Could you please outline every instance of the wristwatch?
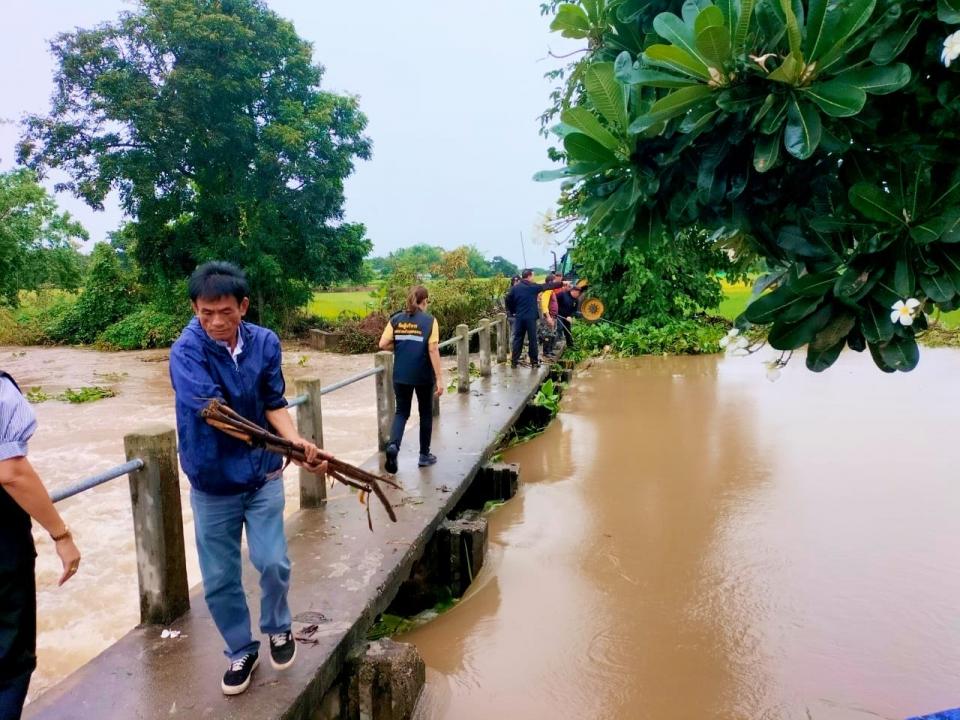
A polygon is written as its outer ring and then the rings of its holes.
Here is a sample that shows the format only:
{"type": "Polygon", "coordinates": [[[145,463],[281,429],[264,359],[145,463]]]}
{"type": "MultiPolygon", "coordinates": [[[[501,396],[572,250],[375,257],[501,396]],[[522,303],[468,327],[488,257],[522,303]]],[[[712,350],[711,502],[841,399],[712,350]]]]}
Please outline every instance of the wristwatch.
{"type": "Polygon", "coordinates": [[[64,525],[64,530],[61,534],[55,535],[51,534],[50,537],[55,543],[69,538],[72,538],[72,534],[68,526],[64,525]]]}

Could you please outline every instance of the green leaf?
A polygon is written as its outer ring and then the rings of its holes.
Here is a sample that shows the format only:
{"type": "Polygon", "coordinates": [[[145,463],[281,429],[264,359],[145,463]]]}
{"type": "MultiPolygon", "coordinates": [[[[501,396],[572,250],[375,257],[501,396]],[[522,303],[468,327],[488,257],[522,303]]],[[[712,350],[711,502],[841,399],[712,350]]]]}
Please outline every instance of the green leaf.
{"type": "Polygon", "coordinates": [[[577,132],[567,135],[564,139],[563,144],[568,155],[572,160],[602,163],[616,162],[616,157],[612,152],[595,140],[585,134],[577,132]]]}
{"type": "Polygon", "coordinates": [[[825,348],[820,348],[814,349],[812,344],[808,348],[805,363],[807,368],[814,372],[823,372],[835,363],[845,346],[846,342],[846,338],[842,338],[839,342],[832,346],[825,348]]]}
{"type": "Polygon", "coordinates": [[[956,293],[957,289],[950,277],[944,273],[938,273],[933,275],[920,274],[918,279],[921,287],[928,298],[938,303],[950,301],[956,293]]]}
{"type": "Polygon", "coordinates": [[[833,316],[825,327],[817,334],[809,345],[807,351],[806,364],[809,369],[815,372],[821,372],[831,366],[839,356],[845,345],[847,337],[854,328],[856,323],[854,315],[847,311],[842,311],[833,316]]]}
{"type": "Polygon", "coordinates": [[[866,94],[863,89],[836,80],[822,83],[817,83],[803,91],[805,96],[812,100],[828,115],[835,117],[849,117],[858,114],[864,106],[866,101],[866,94]]]}
{"type": "Polygon", "coordinates": [[[924,15],[917,13],[910,25],[905,28],[897,28],[880,37],[874,44],[869,55],[871,61],[880,66],[889,64],[903,52],[916,35],[924,15]]]}
{"type": "Polygon", "coordinates": [[[687,87],[698,82],[690,77],[682,77],[669,73],[643,68],[633,62],[628,52],[622,52],[615,62],[615,76],[618,81],[626,85],[635,85],[662,88],[672,88],[687,87]]]}
{"type": "Polygon", "coordinates": [[[849,0],[837,4],[837,8],[833,12],[832,22],[829,21],[825,33],[825,42],[832,50],[843,43],[867,23],[876,6],[876,0],[849,0]]]}
{"type": "Polygon", "coordinates": [[[687,112],[688,110],[710,98],[714,93],[713,89],[703,84],[690,87],[678,89],[670,93],[656,102],[647,114],[636,119],[630,126],[630,132],[638,132],[654,123],[672,118],[687,112]]]}
{"type": "Polygon", "coordinates": [[[775,349],[784,351],[797,349],[811,342],[814,338],[827,324],[830,320],[832,312],[830,305],[826,305],[813,313],[795,323],[775,323],[768,335],[768,342],[775,349]]]}
{"type": "Polygon", "coordinates": [[[878,279],[880,275],[879,271],[862,270],[852,267],[848,267],[837,280],[834,286],[834,295],[838,297],[853,300],[858,300],[864,296],[878,279]]]}
{"type": "Polygon", "coordinates": [[[584,87],[592,104],[616,130],[625,131],[628,123],[623,87],[615,80],[613,63],[607,62],[591,64],[584,73],[583,80],[584,87]]]}
{"type": "Polygon", "coordinates": [[[837,76],[835,80],[861,88],[868,94],[881,95],[888,94],[899,90],[908,84],[911,78],[911,70],[909,66],[903,63],[898,63],[882,67],[866,67],[844,72],[837,76]]]}
{"type": "Polygon", "coordinates": [[[872,358],[879,369],[886,373],[895,373],[896,369],[888,365],[881,355],[879,344],[870,342],[868,345],[872,358]]]}
{"type": "Polygon", "coordinates": [[[741,0],[740,5],[740,12],[736,29],[734,34],[733,43],[734,53],[739,56],[743,53],[752,18],[755,0],[741,0]]]}
{"type": "Polygon", "coordinates": [[[802,63],[793,55],[789,55],[784,60],[780,66],[767,75],[767,79],[773,82],[778,82],[790,85],[796,85],[799,81],[800,76],[803,69],[802,63]]]}
{"type": "Polygon", "coordinates": [[[919,245],[927,245],[940,239],[947,229],[948,223],[948,219],[942,216],[926,220],[911,228],[910,233],[912,239],[919,245]]]}
{"type": "Polygon", "coordinates": [[[761,135],[757,140],[753,161],[754,167],[758,172],[763,173],[774,167],[779,157],[779,152],[781,141],[780,135],[771,135],[767,136],[761,135]]]}
{"type": "Polygon", "coordinates": [[[721,69],[732,60],[730,39],[727,29],[721,26],[713,26],[705,29],[696,36],[696,46],[701,57],[705,58],[710,66],[721,69]]]}
{"type": "Polygon", "coordinates": [[[648,64],[671,69],[688,76],[706,81],[710,80],[709,70],[702,60],[692,55],[679,47],[659,44],[650,46],[644,50],[644,57],[648,64]]]}
{"type": "Polygon", "coordinates": [[[802,33],[796,16],[793,10],[791,0],[780,0],[780,5],[786,20],[788,40],[791,56],[802,62],[802,33]]]}
{"type": "Polygon", "coordinates": [[[914,336],[895,336],[888,342],[879,345],[879,353],[883,360],[889,367],[902,372],[908,372],[914,369],[919,361],[919,348],[914,336]]]}
{"type": "Polygon", "coordinates": [[[749,304],[744,312],[744,316],[750,323],[763,325],[774,322],[781,313],[793,306],[801,303],[806,305],[807,299],[795,294],[787,287],[781,286],[775,290],[761,296],[749,304]]]}
{"type": "Polygon", "coordinates": [[[896,261],[894,272],[894,283],[893,287],[896,293],[902,298],[908,298],[913,296],[915,288],[915,280],[914,271],[908,249],[904,247],[896,261]]]}
{"type": "MultiPolygon", "coordinates": [[[[711,5],[700,11],[696,18],[694,28],[694,34],[698,35],[706,29],[710,27],[717,27],[724,28],[726,24],[725,18],[721,8],[711,5]]],[[[726,32],[729,40],[729,31],[726,32]]]]}
{"type": "Polygon", "coordinates": [[[779,96],[780,101],[775,103],[770,111],[765,115],[760,126],[761,133],[766,134],[776,134],[782,127],[787,115],[787,110],[789,103],[788,98],[784,96],[779,96]]]}
{"type": "Polygon", "coordinates": [[[828,0],[809,0],[809,7],[806,28],[806,35],[803,48],[804,57],[810,62],[817,60],[822,52],[826,50],[826,46],[824,42],[824,32],[826,25],[828,0]]]}
{"type": "Polygon", "coordinates": [[[822,127],[819,114],[812,104],[805,102],[798,102],[796,98],[791,98],[787,110],[787,122],[784,135],[784,142],[786,150],[795,157],[801,160],[805,160],[812,156],[820,142],[822,127]]]}
{"type": "Polygon", "coordinates": [[[655,32],[674,46],[680,48],[704,63],[706,59],[701,56],[696,46],[694,34],[691,28],[684,24],[682,20],[671,12],[659,13],[654,19],[653,28],[655,32]]]}
{"type": "Polygon", "coordinates": [[[895,328],[889,317],[891,310],[883,307],[873,301],[865,302],[865,312],[861,319],[861,325],[864,336],[869,343],[882,343],[890,340],[893,336],[895,328]]]}
{"type": "Polygon", "coordinates": [[[938,0],[938,11],[937,16],[940,21],[950,24],[955,24],[960,23],[960,3],[955,0],[938,0]]]}
{"type": "Polygon", "coordinates": [[[591,29],[589,18],[582,8],[574,4],[565,3],[559,6],[555,17],[550,26],[551,31],[560,32],[563,37],[581,39],[588,37],[591,29]]]}
{"type": "Polygon", "coordinates": [[[789,287],[793,293],[806,297],[822,297],[832,288],[835,283],[837,275],[831,271],[825,271],[826,272],[811,273],[804,275],[790,284],[789,287]]]}
{"type": "Polygon", "coordinates": [[[848,198],[851,205],[867,218],[880,222],[897,225],[906,225],[899,208],[893,209],[893,196],[868,182],[858,182],[849,189],[848,198]]]}
{"type": "Polygon", "coordinates": [[[606,129],[595,115],[584,107],[576,106],[564,110],[561,114],[561,121],[581,132],[610,150],[615,151],[621,146],[621,142],[611,133],[606,129]]]}

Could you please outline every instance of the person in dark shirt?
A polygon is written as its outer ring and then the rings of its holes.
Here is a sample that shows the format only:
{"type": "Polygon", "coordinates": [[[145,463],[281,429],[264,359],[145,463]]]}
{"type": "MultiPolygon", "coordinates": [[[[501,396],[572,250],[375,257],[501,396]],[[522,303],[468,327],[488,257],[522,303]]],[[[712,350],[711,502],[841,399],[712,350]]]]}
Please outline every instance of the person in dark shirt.
{"type": "Polygon", "coordinates": [[[558,321],[561,332],[568,348],[574,348],[574,339],[572,333],[572,320],[577,314],[579,310],[579,303],[583,292],[583,288],[575,286],[560,292],[556,295],[558,314],[558,321]]]}
{"type": "Polygon", "coordinates": [[[36,666],[36,631],[35,550],[31,529],[32,517],[50,534],[64,570],[58,582],[61,586],[78,571],[81,557],[68,528],[54,506],[38,475],[27,458],[28,444],[37,426],[33,411],[12,377],[0,370],[0,720],[19,720],[32,674],[36,666]]]}
{"type": "Polygon", "coordinates": [[[507,316],[510,333],[511,338],[512,337],[515,324],[516,315],[515,314],[515,305],[511,291],[515,285],[521,281],[520,275],[515,275],[511,277],[510,287],[504,297],[504,306],[507,316]]]}
{"type": "Polygon", "coordinates": [[[525,335],[528,341],[528,350],[531,363],[534,367],[539,366],[539,358],[537,336],[537,325],[540,314],[538,299],[539,294],[544,291],[562,287],[566,284],[560,280],[551,283],[539,284],[532,282],[532,269],[525,269],[521,275],[521,281],[510,290],[511,305],[514,309],[516,319],[514,328],[511,367],[518,367],[525,335]]]}
{"type": "Polygon", "coordinates": [[[419,468],[436,464],[438,458],[430,452],[433,416],[433,395],[441,396],[443,392],[439,355],[439,326],[435,318],[426,311],[429,301],[428,290],[422,286],[415,286],[409,291],[405,311],[397,313],[391,317],[379,341],[380,350],[394,350],[394,367],[393,378],[396,402],[396,410],[386,451],[385,470],[390,473],[397,473],[397,459],[406,423],[410,415],[413,394],[417,395],[420,427],[419,468]]]}

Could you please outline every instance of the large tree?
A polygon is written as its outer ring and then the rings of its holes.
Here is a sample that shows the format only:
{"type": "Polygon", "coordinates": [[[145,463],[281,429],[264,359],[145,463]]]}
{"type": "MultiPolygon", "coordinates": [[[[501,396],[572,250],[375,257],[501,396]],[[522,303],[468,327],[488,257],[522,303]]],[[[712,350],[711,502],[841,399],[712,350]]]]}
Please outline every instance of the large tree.
{"type": "Polygon", "coordinates": [[[869,349],[877,366],[887,372],[912,370],[919,360],[917,338],[938,310],[960,309],[960,83],[958,79],[960,0],[579,0],[545,4],[544,12],[556,12],[552,28],[584,43],[582,59],[568,69],[546,119],[558,114],[564,168],[539,175],[541,179],[565,178],[565,208],[583,220],[583,231],[604,239],[615,252],[674,252],[674,237],[689,226],[707,227],[737,257],[760,257],[768,270],[758,286],[758,295],[739,322],[769,325],[769,344],[786,353],[806,346],[806,365],[817,372],[831,366],[845,347],[858,351],[869,349]]]}
{"type": "Polygon", "coordinates": [[[254,304],[262,312],[266,297],[273,319],[306,301],[311,287],[358,277],[370,245],[362,225],[343,223],[343,184],[358,158],[369,158],[370,142],[363,134],[366,122],[355,99],[320,90],[323,68],[313,62],[311,45],[297,36],[292,24],[271,12],[261,0],[138,0],[133,10],[106,24],[59,35],[50,45],[58,67],[50,115],[27,117],[19,160],[41,171],[56,167],[71,178],[57,187],[73,192],[95,208],[101,208],[110,190],[118,190],[123,209],[133,221],[127,228],[133,251],[149,282],[182,278],[199,262],[215,258],[233,259],[248,271],[255,291],[254,304]]]}
{"type": "Polygon", "coordinates": [[[33,172],[25,169],[0,174],[0,281],[0,303],[17,306],[21,290],[36,290],[49,285],[67,289],[77,289],[81,274],[81,257],[77,249],[78,243],[89,238],[86,230],[66,213],[59,212],[54,201],[43,187],[39,185],[33,172]]]}

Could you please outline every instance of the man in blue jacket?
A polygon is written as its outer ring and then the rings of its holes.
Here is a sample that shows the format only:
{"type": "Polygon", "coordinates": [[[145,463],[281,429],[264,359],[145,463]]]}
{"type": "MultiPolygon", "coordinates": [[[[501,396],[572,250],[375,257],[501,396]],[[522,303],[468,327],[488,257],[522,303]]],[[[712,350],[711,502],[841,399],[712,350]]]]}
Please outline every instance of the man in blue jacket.
{"type": "Polygon", "coordinates": [[[521,281],[510,290],[506,303],[508,311],[512,310],[516,317],[513,334],[511,367],[516,368],[519,362],[525,335],[528,339],[530,363],[535,367],[539,366],[539,358],[537,336],[537,325],[540,314],[538,296],[542,291],[563,287],[566,283],[559,281],[537,284],[532,281],[533,270],[526,269],[522,272],[521,281]]]}
{"type": "Polygon", "coordinates": [[[246,690],[259,660],[259,642],[252,638],[249,611],[241,580],[241,535],[245,526],[250,559],[260,574],[261,600],[260,631],[269,637],[271,665],[280,671],[292,665],[297,649],[291,629],[292,620],[287,598],[291,571],[283,525],[284,494],[281,456],[250,446],[211,427],[200,417],[200,410],[215,397],[243,416],[304,447],[309,468],[322,472],[325,453],[298,435],[286,406],[280,342],[273,331],[242,321],[249,307],[249,290],[243,271],[228,262],[210,262],[198,267],[189,280],[189,293],[195,316],[171,349],[170,372],[175,395],[180,462],[190,481],[197,547],[207,606],[225,642],[230,665],[221,682],[222,693],[233,696],[246,690]]]}

